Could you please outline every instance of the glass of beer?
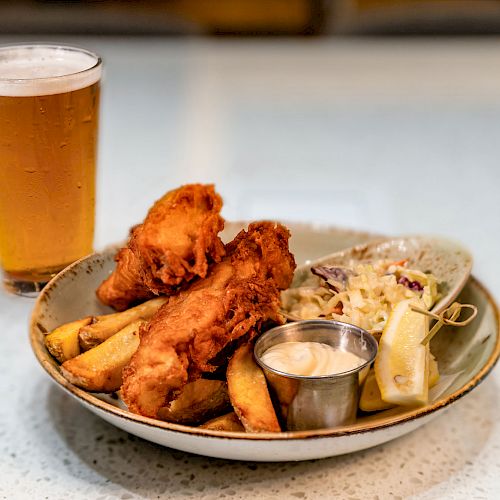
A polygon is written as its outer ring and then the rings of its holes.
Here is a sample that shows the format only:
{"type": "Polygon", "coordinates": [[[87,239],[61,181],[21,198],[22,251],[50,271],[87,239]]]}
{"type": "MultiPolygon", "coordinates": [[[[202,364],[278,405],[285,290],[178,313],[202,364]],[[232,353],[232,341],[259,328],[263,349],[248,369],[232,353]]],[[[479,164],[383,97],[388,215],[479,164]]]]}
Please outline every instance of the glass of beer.
{"type": "Polygon", "coordinates": [[[36,295],[47,281],[67,265],[92,251],[94,230],[96,161],[100,86],[102,62],[98,56],[86,50],[59,45],[33,44],[33,45],[0,46],[0,261],[4,276],[4,283],[9,290],[22,295],[36,295]]]}

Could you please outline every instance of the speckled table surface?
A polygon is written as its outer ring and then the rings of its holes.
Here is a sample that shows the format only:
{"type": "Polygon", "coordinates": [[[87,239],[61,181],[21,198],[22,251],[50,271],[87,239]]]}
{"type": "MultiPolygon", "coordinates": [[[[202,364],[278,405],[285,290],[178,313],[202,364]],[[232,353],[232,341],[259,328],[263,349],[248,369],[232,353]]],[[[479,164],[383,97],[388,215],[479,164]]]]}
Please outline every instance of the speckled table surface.
{"type": "MultiPolygon", "coordinates": [[[[387,233],[440,233],[465,241],[476,257],[474,273],[500,296],[500,268],[495,265],[500,232],[498,213],[500,106],[500,74],[498,40],[383,41],[235,42],[228,43],[138,39],[130,40],[88,38],[64,40],[101,51],[107,64],[103,103],[96,245],[100,247],[124,237],[129,226],[141,219],[148,204],[169,187],[194,180],[214,181],[225,198],[225,216],[230,219],[270,216],[330,223],[387,233]]],[[[78,405],[50,382],[32,356],[27,337],[27,323],[33,301],[0,293],[0,327],[2,331],[0,374],[0,495],[4,498],[95,499],[170,498],[321,498],[374,499],[397,498],[440,499],[500,498],[500,450],[499,367],[483,384],[441,416],[419,430],[387,444],[347,456],[297,463],[244,463],[205,458],[156,446],[112,427],[78,405]]],[[[0,38],[3,43],[20,40],[0,38]]]]}

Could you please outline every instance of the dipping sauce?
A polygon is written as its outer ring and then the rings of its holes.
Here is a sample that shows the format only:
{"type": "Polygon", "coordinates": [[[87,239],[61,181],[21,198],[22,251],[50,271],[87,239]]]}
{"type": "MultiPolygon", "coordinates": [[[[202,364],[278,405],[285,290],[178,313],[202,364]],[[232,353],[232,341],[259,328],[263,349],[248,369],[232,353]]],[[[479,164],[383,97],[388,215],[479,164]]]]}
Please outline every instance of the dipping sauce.
{"type": "Polygon", "coordinates": [[[314,342],[284,342],[273,346],[267,349],[261,357],[262,361],[268,366],[276,370],[294,375],[309,376],[317,376],[337,374],[355,369],[362,365],[366,360],[350,352],[342,351],[324,343],[314,342]]]}

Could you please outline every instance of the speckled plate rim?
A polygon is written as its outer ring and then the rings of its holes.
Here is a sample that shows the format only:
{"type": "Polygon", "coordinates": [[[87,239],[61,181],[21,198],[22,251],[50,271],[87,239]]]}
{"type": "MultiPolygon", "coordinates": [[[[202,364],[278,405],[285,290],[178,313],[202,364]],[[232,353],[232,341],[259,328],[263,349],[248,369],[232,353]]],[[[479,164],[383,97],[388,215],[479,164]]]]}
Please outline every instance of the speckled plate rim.
{"type": "MultiPolygon", "coordinates": [[[[441,410],[455,402],[467,394],[480,384],[492,370],[500,357],[500,311],[491,293],[474,275],[469,278],[481,291],[494,310],[496,324],[495,335],[496,333],[495,345],[489,357],[476,375],[460,388],[445,398],[401,415],[383,417],[379,420],[359,423],[335,429],[329,429],[273,433],[247,433],[209,430],[172,423],[137,415],[117,407],[100,399],[93,394],[77,387],[67,381],[56,367],[50,355],[42,343],[37,342],[39,335],[43,335],[36,326],[36,319],[44,297],[57,283],[65,274],[69,273],[84,261],[100,253],[96,253],[82,258],[67,267],[52,279],[42,291],[35,303],[30,321],[30,343],[35,356],[42,367],[57,385],[62,388],[73,397],[87,405],[93,406],[102,411],[132,422],[177,433],[216,439],[230,439],[260,441],[296,440],[339,437],[374,432],[421,418],[441,410]]],[[[330,226],[331,230],[337,229],[330,226]]]]}

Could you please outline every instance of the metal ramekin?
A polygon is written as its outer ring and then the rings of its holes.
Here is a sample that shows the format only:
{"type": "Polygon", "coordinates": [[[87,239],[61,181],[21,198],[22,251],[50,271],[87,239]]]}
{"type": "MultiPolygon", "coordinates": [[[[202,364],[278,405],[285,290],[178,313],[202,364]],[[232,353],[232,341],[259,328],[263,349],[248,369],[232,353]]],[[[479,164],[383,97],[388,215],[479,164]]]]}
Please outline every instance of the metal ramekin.
{"type": "Polygon", "coordinates": [[[355,422],[358,404],[360,372],[368,370],[377,353],[378,345],[373,336],[361,328],[337,321],[323,320],[305,320],[286,324],[272,329],[264,333],[257,341],[254,348],[255,359],[262,369],[280,405],[282,415],[288,430],[305,430],[335,427],[355,422]],[[281,372],[266,365],[261,358],[264,352],[273,345],[291,341],[298,342],[321,342],[340,350],[350,352],[366,360],[362,365],[352,370],[332,375],[314,376],[302,376],[281,372]]]}

